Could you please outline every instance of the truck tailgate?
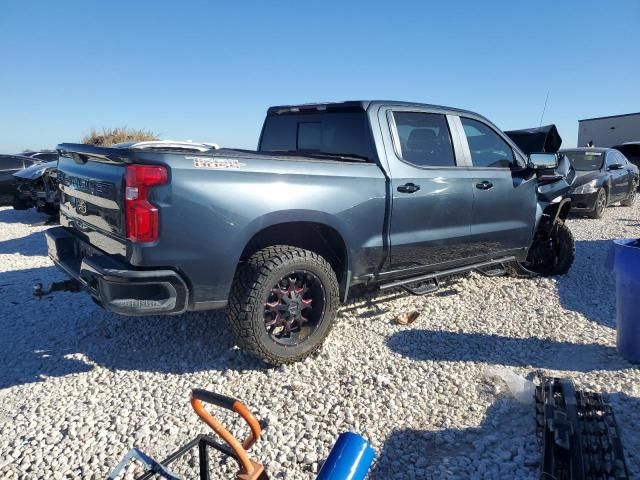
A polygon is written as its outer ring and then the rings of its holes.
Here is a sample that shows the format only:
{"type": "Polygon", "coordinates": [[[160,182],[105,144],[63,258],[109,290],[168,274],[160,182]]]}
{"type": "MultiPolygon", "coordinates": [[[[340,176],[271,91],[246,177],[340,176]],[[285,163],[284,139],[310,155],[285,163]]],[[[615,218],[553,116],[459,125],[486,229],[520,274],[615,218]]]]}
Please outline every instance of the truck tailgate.
{"type": "Polygon", "coordinates": [[[153,189],[140,183],[139,173],[154,173],[160,169],[163,177],[161,182],[166,183],[168,168],[152,153],[141,158],[140,154],[127,148],[107,148],[78,144],[60,144],[59,149],[58,176],[61,193],[60,212],[60,225],[72,228],[93,245],[108,253],[127,257],[130,251],[131,240],[145,245],[156,240],[158,235],[158,207],[152,203],[153,189]],[[132,183],[133,187],[127,189],[128,182],[132,183]],[[148,229],[141,235],[143,226],[148,229]],[[130,196],[124,195],[126,190],[130,196]]]}
{"type": "Polygon", "coordinates": [[[110,236],[124,238],[124,215],[122,204],[124,200],[123,191],[123,180],[126,169],[126,163],[105,163],[89,159],[85,162],[77,161],[71,158],[60,156],[58,167],[61,195],[60,212],[65,222],[77,222],[87,228],[96,229],[110,236]]]}

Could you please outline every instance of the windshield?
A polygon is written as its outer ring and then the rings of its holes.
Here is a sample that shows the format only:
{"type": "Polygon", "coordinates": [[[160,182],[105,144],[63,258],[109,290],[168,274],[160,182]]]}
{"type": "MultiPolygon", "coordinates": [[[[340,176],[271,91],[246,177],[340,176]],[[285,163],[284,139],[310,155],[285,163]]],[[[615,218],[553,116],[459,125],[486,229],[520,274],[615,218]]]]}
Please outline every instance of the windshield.
{"type": "Polygon", "coordinates": [[[604,154],[601,152],[568,151],[567,151],[563,152],[569,159],[574,169],[578,171],[593,171],[600,170],[603,164],[604,154]]]}

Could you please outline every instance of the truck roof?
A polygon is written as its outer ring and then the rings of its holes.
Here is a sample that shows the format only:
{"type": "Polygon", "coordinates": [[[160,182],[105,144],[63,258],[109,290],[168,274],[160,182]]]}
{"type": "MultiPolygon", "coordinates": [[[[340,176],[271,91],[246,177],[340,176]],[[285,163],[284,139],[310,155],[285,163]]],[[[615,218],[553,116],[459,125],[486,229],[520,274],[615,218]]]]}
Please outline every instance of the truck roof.
{"type": "Polygon", "coordinates": [[[383,100],[349,100],[351,101],[333,102],[324,102],[290,105],[273,106],[268,109],[267,114],[279,114],[307,110],[317,110],[321,111],[328,110],[333,110],[338,111],[343,110],[366,110],[371,107],[382,106],[417,107],[445,111],[470,114],[484,118],[483,116],[471,111],[461,109],[452,107],[414,102],[383,100]]]}

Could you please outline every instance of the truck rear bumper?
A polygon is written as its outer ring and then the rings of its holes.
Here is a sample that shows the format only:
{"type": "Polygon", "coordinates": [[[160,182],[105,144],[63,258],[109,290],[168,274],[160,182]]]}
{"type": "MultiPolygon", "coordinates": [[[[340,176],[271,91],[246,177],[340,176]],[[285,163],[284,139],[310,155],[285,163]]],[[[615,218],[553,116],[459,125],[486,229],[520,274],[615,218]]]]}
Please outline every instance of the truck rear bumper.
{"type": "Polygon", "coordinates": [[[176,272],[169,269],[143,270],[137,269],[102,252],[72,233],[66,227],[55,227],[45,232],[49,256],[59,268],[83,285],[94,299],[106,310],[123,315],[179,314],[187,310],[189,298],[189,289],[183,278],[176,272]]]}

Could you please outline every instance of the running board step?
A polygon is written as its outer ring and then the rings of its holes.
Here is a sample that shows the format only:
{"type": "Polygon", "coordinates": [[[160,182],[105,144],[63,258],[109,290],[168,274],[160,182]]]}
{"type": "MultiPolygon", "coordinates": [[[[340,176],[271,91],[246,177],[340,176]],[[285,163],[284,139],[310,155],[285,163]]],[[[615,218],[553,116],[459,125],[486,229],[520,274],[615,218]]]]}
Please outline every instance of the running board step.
{"type": "Polygon", "coordinates": [[[477,269],[478,272],[485,276],[490,277],[494,277],[505,276],[507,273],[507,269],[501,264],[491,268],[486,268],[477,269]]]}
{"type": "Polygon", "coordinates": [[[423,282],[430,280],[438,280],[444,277],[472,271],[477,271],[488,276],[495,276],[504,275],[506,271],[504,264],[515,262],[516,258],[511,256],[483,262],[475,264],[439,271],[394,281],[388,283],[384,283],[379,286],[380,290],[385,290],[398,287],[404,287],[407,285],[423,282]],[[489,269],[486,267],[493,267],[495,268],[489,269]],[[485,273],[487,272],[495,272],[493,273],[485,273]]]}
{"type": "Polygon", "coordinates": [[[427,294],[432,293],[440,289],[440,285],[437,279],[433,279],[432,281],[421,286],[417,287],[412,287],[408,285],[403,285],[402,288],[409,293],[416,296],[419,296],[427,294]]]}

